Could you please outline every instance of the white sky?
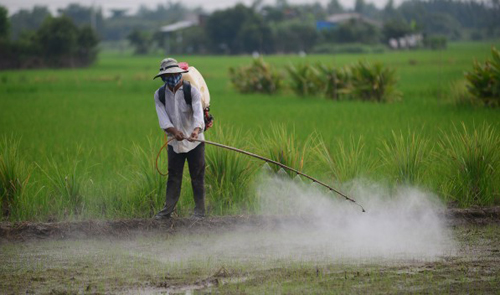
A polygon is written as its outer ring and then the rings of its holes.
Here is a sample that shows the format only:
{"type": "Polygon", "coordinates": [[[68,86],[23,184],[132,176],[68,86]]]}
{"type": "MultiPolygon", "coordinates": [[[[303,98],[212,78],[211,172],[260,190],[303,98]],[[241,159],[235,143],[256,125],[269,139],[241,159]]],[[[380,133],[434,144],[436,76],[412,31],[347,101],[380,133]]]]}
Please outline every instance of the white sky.
{"type": "MultiPolygon", "coordinates": [[[[67,7],[66,6],[71,3],[77,3],[86,6],[90,6],[94,4],[103,8],[105,15],[108,15],[109,9],[116,8],[127,8],[131,13],[135,12],[140,5],[143,4],[150,8],[154,8],[159,3],[168,3],[168,0],[85,0],[81,1],[75,0],[0,0],[0,5],[7,7],[10,15],[21,9],[30,9],[35,5],[47,6],[53,13],[59,8],[67,7]]],[[[216,9],[225,8],[233,6],[237,3],[243,3],[249,6],[253,1],[251,0],[187,0],[181,1],[185,6],[193,8],[201,6],[204,10],[209,12],[216,9]]],[[[330,0],[288,0],[288,3],[292,4],[313,3],[318,2],[324,4],[328,3],[330,0]]],[[[382,7],[386,4],[387,0],[365,0],[369,3],[374,3],[378,8],[382,7]]],[[[350,8],[354,7],[355,0],[338,0],[345,7],[350,8]]],[[[274,4],[277,0],[263,0],[263,3],[270,4],[274,4]]],[[[403,0],[395,0],[396,5],[400,3],[403,0]]],[[[174,3],[179,1],[172,0],[174,3]]]]}

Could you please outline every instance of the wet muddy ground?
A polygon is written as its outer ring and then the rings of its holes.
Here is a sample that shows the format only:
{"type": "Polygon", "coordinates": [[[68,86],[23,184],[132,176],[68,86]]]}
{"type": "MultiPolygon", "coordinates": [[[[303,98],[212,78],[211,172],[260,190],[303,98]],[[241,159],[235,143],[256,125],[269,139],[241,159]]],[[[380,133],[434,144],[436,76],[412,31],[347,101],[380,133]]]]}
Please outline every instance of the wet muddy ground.
{"type": "Polygon", "coordinates": [[[147,220],[136,220],[105,222],[44,223],[0,223],[0,294],[186,294],[201,293],[241,294],[368,293],[372,294],[403,293],[497,293],[500,288],[500,226],[497,209],[471,209],[446,212],[455,246],[437,255],[405,254],[394,253],[386,256],[351,253],[327,255],[330,250],[317,247],[312,251],[300,244],[288,248],[268,250],[267,240],[279,240],[280,236],[275,230],[284,219],[253,217],[224,217],[199,220],[181,219],[160,223],[147,220]],[[260,242],[253,244],[247,242],[254,238],[260,242]]]}

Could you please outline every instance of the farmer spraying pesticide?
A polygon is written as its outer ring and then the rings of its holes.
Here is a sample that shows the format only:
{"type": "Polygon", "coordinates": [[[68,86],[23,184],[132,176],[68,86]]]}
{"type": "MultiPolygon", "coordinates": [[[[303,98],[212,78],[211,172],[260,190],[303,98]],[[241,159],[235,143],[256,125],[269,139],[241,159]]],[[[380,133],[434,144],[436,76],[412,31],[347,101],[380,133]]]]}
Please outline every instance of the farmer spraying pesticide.
{"type": "MultiPolygon", "coordinates": [[[[183,79],[183,73],[189,73],[187,66],[180,67],[176,60],[172,58],[167,58],[161,61],[159,73],[154,78],[160,77],[165,84],[155,92],[154,99],[160,127],[166,132],[168,139],[168,175],[165,207],[154,216],[158,220],[170,218],[180,196],[184,164],[187,158],[192,185],[195,206],[193,216],[202,219],[205,215],[205,189],[204,185],[205,169],[205,148],[203,132],[206,126],[210,126],[213,122],[209,121],[205,125],[205,112],[202,103],[202,94],[196,86],[183,79]]],[[[194,69],[193,72],[200,74],[194,69]]],[[[204,83],[205,90],[202,91],[207,91],[204,83]]],[[[203,79],[200,75],[199,79],[203,79]]]]}
{"type": "Polygon", "coordinates": [[[168,175],[165,207],[155,215],[155,219],[169,219],[179,199],[182,181],[183,166],[187,158],[191,179],[195,204],[194,217],[201,218],[205,216],[205,191],[204,184],[205,162],[205,143],[256,158],[294,172],[309,179],[335,193],[358,206],[365,212],[364,208],[345,194],[334,188],[320,181],[293,168],[273,160],[233,147],[205,140],[203,131],[213,125],[213,118],[209,113],[210,98],[207,86],[202,76],[194,67],[190,67],[185,63],[177,63],[176,59],[168,58],[161,62],[160,71],[154,78],[161,77],[165,84],[156,91],[154,96],[160,127],[168,134],[168,139],[158,154],[156,161],[156,168],[161,175],[166,175],[158,169],[158,159],[162,149],[168,145],[168,175]]]}

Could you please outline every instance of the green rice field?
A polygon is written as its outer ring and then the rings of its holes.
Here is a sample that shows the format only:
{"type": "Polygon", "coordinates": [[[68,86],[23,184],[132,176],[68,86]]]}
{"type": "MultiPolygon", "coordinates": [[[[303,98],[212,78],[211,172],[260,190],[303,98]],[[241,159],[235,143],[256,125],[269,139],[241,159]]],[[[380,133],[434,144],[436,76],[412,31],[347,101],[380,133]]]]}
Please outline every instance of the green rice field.
{"type": "MultiPolygon", "coordinates": [[[[406,182],[433,192],[448,202],[458,202],[461,206],[500,204],[499,154],[500,116],[498,109],[458,106],[452,102],[451,95],[454,84],[464,80],[464,72],[470,70],[474,60],[483,61],[490,57],[490,46],[500,47],[500,42],[485,43],[452,43],[443,51],[417,50],[365,55],[347,54],[298,56],[294,55],[264,56],[265,61],[282,69],[289,63],[316,62],[341,66],[362,60],[377,61],[396,69],[399,78],[398,89],[403,95],[402,101],[390,103],[374,103],[355,101],[333,101],[318,97],[298,97],[287,89],[275,95],[241,94],[229,85],[228,68],[251,63],[251,56],[174,56],[180,61],[185,61],[199,69],[206,79],[211,95],[211,111],[216,119],[216,127],[207,131],[206,138],[270,157],[276,148],[291,159],[287,162],[337,187],[349,190],[345,183],[353,179],[366,179],[391,186],[406,182]],[[463,176],[453,162],[465,127],[467,134],[462,142],[475,143],[479,137],[485,144],[492,161],[486,159],[487,175],[463,176]],[[478,187],[482,192],[470,198],[467,187],[460,179],[473,181],[476,176],[483,181],[478,187]],[[328,165],[327,157],[333,158],[333,164],[328,165]]],[[[37,221],[99,218],[150,217],[163,205],[165,180],[156,173],[153,162],[164,139],[154,109],[153,94],[161,82],[153,79],[163,55],[141,57],[102,51],[96,64],[86,69],[49,69],[0,71],[0,134],[2,153],[18,153],[13,157],[23,188],[9,204],[8,220],[30,220],[37,221]]],[[[262,163],[207,146],[207,203],[212,215],[220,215],[258,212],[258,207],[253,187],[262,163]]],[[[188,175],[186,173],[178,215],[189,215],[193,207],[188,175]]],[[[162,154],[162,170],[166,170],[166,154],[162,154]]]]}

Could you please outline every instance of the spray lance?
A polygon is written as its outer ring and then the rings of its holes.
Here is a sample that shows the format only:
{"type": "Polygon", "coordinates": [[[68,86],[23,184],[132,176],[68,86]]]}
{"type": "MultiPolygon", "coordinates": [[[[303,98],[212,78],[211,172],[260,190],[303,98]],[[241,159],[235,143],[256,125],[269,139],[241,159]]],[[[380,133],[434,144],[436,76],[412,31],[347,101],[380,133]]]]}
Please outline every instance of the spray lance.
{"type": "MultiPolygon", "coordinates": [[[[362,209],[362,213],[367,211],[353,199],[349,197],[345,194],[338,190],[324,183],[291,167],[285,165],[281,163],[261,156],[256,154],[233,147],[210,141],[206,140],[196,139],[191,139],[191,141],[194,141],[207,144],[226,149],[237,152],[243,154],[265,161],[265,162],[274,164],[282,168],[293,172],[299,175],[303,176],[320,185],[326,187],[330,191],[332,191],[346,200],[351,202],[358,206],[362,209]]],[[[171,138],[163,145],[157,155],[156,160],[156,170],[162,175],[166,177],[167,173],[163,173],[159,170],[158,166],[158,162],[159,156],[162,150],[167,146],[169,142],[175,138],[171,138]]]]}

